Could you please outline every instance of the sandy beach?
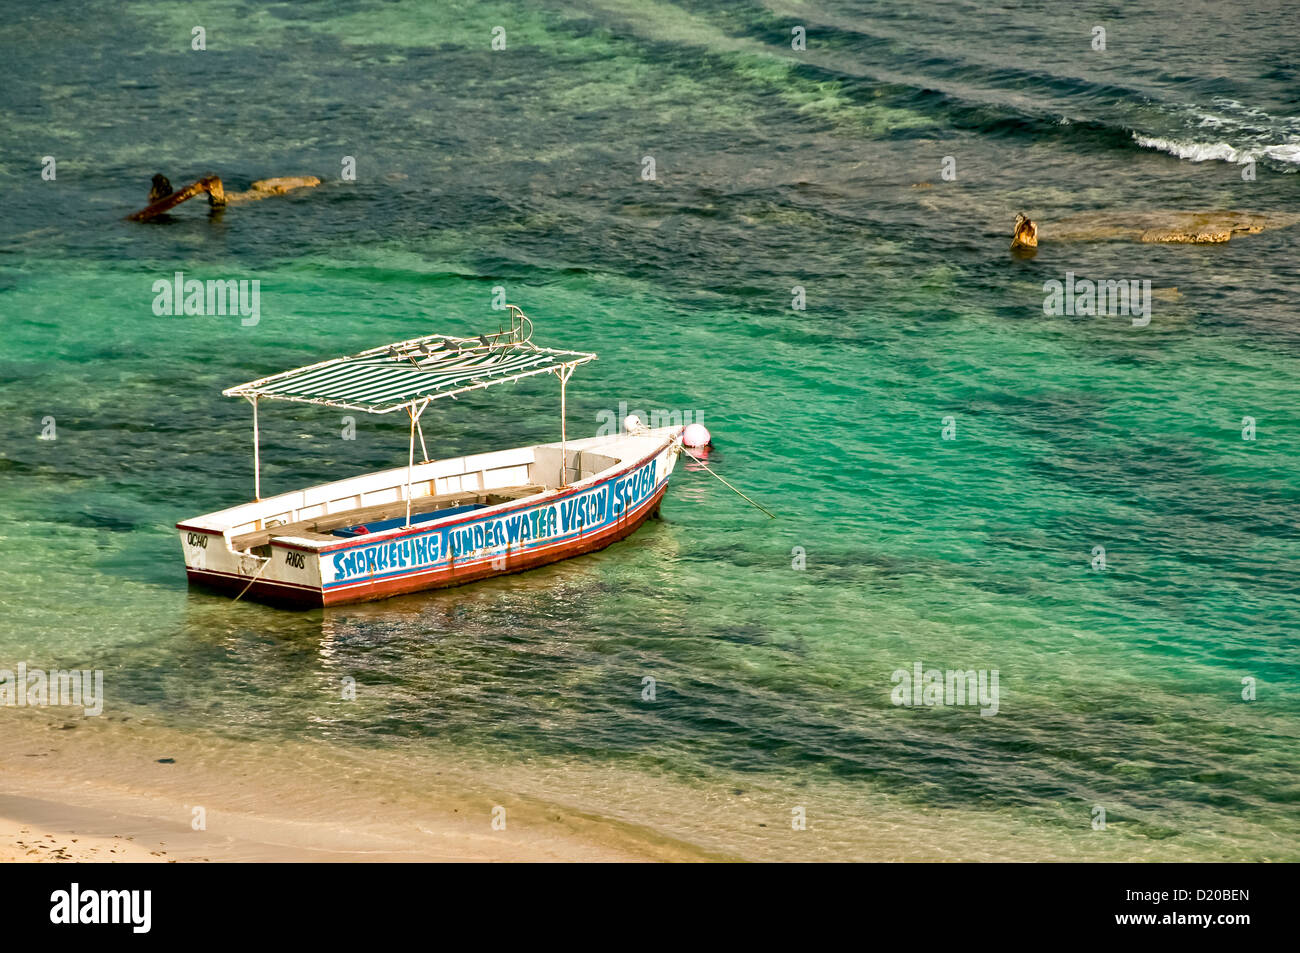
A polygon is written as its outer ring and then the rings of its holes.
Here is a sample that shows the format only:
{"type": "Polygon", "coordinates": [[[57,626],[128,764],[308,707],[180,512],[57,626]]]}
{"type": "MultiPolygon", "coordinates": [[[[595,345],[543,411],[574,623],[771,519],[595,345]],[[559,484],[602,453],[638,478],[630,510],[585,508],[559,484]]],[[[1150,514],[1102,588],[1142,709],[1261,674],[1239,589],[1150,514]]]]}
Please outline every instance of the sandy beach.
{"type": "Polygon", "coordinates": [[[104,719],[67,719],[31,709],[19,714],[0,711],[0,759],[6,767],[0,782],[0,862],[450,861],[455,862],[651,861],[704,859],[698,851],[647,832],[519,798],[458,790],[455,779],[429,778],[423,791],[382,765],[344,765],[319,758],[306,746],[278,746],[275,752],[208,738],[200,745],[184,734],[134,721],[130,732],[104,719]],[[504,830],[492,825],[504,813],[504,830]]]}
{"type": "MultiPolygon", "coordinates": [[[[0,816],[0,863],[103,862],[151,862],[172,860],[163,850],[153,850],[121,835],[104,836],[86,834],[85,829],[89,817],[83,813],[74,830],[62,830],[58,824],[48,828],[0,816]]],[[[24,801],[24,799],[0,798],[0,809],[27,816],[29,808],[56,810],[58,805],[48,802],[24,801]]]]}

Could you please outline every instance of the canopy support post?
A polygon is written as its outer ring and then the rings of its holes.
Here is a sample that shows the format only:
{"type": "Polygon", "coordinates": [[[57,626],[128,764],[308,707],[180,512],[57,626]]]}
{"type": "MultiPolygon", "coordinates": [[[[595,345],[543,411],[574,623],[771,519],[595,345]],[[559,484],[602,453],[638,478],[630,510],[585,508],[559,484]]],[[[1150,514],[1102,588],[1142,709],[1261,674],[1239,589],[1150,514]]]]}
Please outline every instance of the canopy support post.
{"type": "Polygon", "coordinates": [[[423,458],[422,462],[426,463],[429,462],[429,458],[421,426],[417,417],[415,424],[417,432],[419,436],[422,450],[423,458]]]}
{"type": "Polygon", "coordinates": [[[246,397],[252,405],[253,413],[254,472],[255,478],[255,494],[254,501],[260,501],[260,439],[258,417],[258,396],[246,397]]]}
{"type": "Polygon", "coordinates": [[[411,420],[410,429],[410,440],[406,492],[406,527],[410,526],[412,494],[411,486],[413,465],[415,429],[416,423],[415,416],[412,407],[408,406],[408,414],[411,420]]]}
{"type": "Polygon", "coordinates": [[[556,370],[561,382],[561,455],[560,488],[568,487],[567,445],[566,409],[566,389],[567,381],[575,369],[575,365],[565,365],[556,370]]]}
{"type": "MultiPolygon", "coordinates": [[[[406,527],[411,526],[412,488],[412,483],[415,435],[419,419],[428,405],[430,399],[426,399],[417,413],[414,409],[414,404],[406,406],[411,420],[406,491],[406,527]]],[[[421,445],[424,446],[423,436],[421,431],[421,445]]]]}

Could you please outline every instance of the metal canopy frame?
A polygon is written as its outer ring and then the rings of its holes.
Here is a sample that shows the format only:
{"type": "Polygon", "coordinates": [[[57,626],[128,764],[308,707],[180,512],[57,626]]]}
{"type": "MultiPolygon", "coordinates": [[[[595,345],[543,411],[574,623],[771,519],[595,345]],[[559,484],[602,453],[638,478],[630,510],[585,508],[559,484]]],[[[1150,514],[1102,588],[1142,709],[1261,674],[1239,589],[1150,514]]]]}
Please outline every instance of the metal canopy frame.
{"type": "Polygon", "coordinates": [[[567,486],[567,429],[565,417],[567,381],[578,366],[597,359],[594,353],[550,349],[531,344],[533,324],[517,305],[509,305],[511,328],[469,339],[434,334],[378,347],[352,355],[286,371],[224,390],[223,396],[243,397],[253,405],[253,426],[255,501],[260,500],[260,439],[257,404],[264,398],[380,414],[406,409],[410,420],[406,497],[406,525],[410,526],[415,437],[418,432],[425,463],[429,459],[419,419],[432,401],[542,374],[555,374],[561,383],[561,486],[567,486]]]}
{"type": "Polygon", "coordinates": [[[510,305],[511,329],[468,339],[434,334],[373,348],[359,353],[290,370],[223,390],[225,396],[284,400],[379,414],[412,408],[430,399],[444,398],[545,373],[558,373],[596,359],[593,353],[543,348],[531,343],[532,323],[517,306],[510,305]]]}

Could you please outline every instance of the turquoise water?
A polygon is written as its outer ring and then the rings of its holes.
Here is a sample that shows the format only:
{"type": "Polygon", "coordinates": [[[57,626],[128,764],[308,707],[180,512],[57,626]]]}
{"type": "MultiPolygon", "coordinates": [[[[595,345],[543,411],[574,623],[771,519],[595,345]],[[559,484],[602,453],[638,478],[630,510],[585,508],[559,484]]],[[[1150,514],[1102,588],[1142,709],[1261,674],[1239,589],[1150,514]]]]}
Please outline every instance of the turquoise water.
{"type": "MultiPolygon", "coordinates": [[[[1213,247],[1050,242],[1051,223],[1076,213],[1227,208],[1285,216],[1299,213],[1297,68],[1277,11],[1201,9],[1182,22],[1128,5],[1107,24],[1108,50],[1090,50],[1090,19],[1068,4],[977,14],[976,5],[717,3],[252,5],[40,4],[0,27],[0,405],[0,660],[104,668],[110,705],[193,731],[263,743],[308,740],[326,750],[434,753],[558,800],[744,857],[877,857],[876,809],[936,832],[963,858],[1024,851],[1029,856],[1298,859],[1297,667],[1300,344],[1295,229],[1280,228],[1213,247]],[[249,409],[219,391],[274,371],[418,334],[496,328],[495,286],[534,318],[539,342],[599,352],[568,387],[568,433],[591,434],[619,406],[700,414],[716,438],[709,464],[781,517],[770,522],[686,460],[656,522],[601,554],[477,586],[322,612],[290,613],[187,590],[173,523],[252,495],[249,409]],[[232,191],[265,176],[317,174],[321,187],[211,215],[199,201],[150,226],[125,222],[159,170],[177,184],[217,171],[232,191]],[[1066,275],[1149,280],[1158,291],[1145,329],[1122,317],[1045,317],[1042,283],[1066,275]],[[152,283],[174,275],[260,281],[260,319],[154,316],[152,283]],[[998,670],[1000,709],[895,707],[891,672],[925,668],[998,670]],[[808,805],[808,839],[775,841],[718,808],[741,792],[777,805],[766,824],[788,832],[789,805],[808,805]],[[1032,259],[1007,252],[1015,212],[1040,220],[1044,242],[1032,259]],[[665,792],[661,815],[631,805],[626,787],[665,792]],[[1258,158],[1253,182],[1235,162],[1208,157],[1226,147],[1258,158]],[[790,50],[791,25],[807,25],[808,51],[790,50]],[[188,49],[193,25],[206,27],[207,51],[188,49]],[[344,676],[358,679],[357,701],[338,698],[344,676]]],[[[399,421],[361,416],[349,441],[341,414],[280,404],[261,414],[264,493],[404,463],[407,435],[399,421]]],[[[423,425],[435,457],[557,439],[558,387],[548,378],[432,406],[423,425]]]]}

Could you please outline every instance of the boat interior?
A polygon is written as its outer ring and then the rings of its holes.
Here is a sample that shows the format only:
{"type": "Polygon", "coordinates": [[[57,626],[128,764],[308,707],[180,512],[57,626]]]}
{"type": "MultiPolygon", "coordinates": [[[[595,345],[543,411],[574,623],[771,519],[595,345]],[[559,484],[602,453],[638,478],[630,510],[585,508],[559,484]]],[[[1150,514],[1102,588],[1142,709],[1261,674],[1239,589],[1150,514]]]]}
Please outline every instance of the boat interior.
{"type": "MultiPolygon", "coordinates": [[[[549,444],[414,464],[411,473],[411,524],[427,523],[549,492],[561,487],[582,482],[649,452],[663,439],[663,434],[648,433],[569,441],[562,461],[560,444],[549,444]]],[[[345,538],[398,529],[406,525],[407,467],[403,466],[262,499],[186,521],[184,526],[223,533],[231,549],[265,555],[273,537],[323,545],[345,538]]]]}

